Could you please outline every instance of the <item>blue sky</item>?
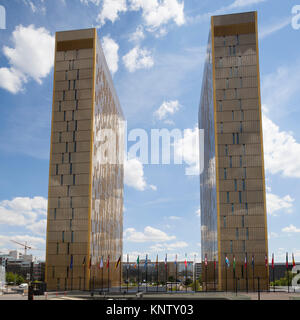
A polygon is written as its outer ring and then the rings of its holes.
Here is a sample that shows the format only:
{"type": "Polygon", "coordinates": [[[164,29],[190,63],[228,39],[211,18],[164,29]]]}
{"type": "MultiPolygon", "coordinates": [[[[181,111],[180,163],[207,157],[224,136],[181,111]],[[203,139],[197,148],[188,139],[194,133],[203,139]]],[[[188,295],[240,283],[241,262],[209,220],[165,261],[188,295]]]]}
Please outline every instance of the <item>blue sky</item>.
{"type": "MultiPolygon", "coordinates": [[[[293,20],[292,8],[300,2],[289,0],[226,0],[220,1],[166,0],[0,0],[0,4],[6,9],[6,30],[0,30],[0,251],[17,248],[10,240],[26,241],[39,249],[32,254],[43,258],[44,254],[50,143],[50,122],[52,102],[53,60],[54,35],[56,31],[97,27],[123,111],[128,122],[128,131],[139,127],[150,133],[151,129],[189,129],[187,139],[196,133],[194,129],[197,123],[204,60],[211,15],[258,10],[259,22],[260,54],[266,178],[267,190],[269,249],[270,256],[274,251],[277,261],[284,261],[286,251],[295,253],[295,257],[300,261],[300,223],[299,214],[300,204],[297,196],[300,190],[300,131],[299,126],[300,32],[293,20]]],[[[137,160],[130,161],[126,168],[124,227],[124,254],[129,253],[131,258],[148,253],[152,260],[158,252],[162,260],[167,253],[171,260],[176,254],[183,260],[186,252],[190,259],[200,258],[199,175],[186,175],[186,169],[195,165],[196,152],[188,150],[189,163],[182,165],[144,165],[137,160]]]]}

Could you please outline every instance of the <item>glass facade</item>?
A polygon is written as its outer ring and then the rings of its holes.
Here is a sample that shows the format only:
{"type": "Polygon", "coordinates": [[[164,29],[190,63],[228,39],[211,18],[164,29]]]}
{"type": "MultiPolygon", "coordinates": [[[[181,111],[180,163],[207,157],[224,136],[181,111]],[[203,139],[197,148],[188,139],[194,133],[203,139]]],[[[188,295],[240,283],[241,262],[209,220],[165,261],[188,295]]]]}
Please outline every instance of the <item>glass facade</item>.
{"type": "MultiPolygon", "coordinates": [[[[218,262],[218,288],[231,290],[236,286],[232,267],[233,255],[236,259],[236,271],[235,276],[239,278],[239,289],[250,289],[256,285],[256,278],[260,277],[260,284],[262,289],[266,289],[268,285],[268,270],[265,266],[265,257],[268,253],[264,166],[261,112],[259,67],[258,57],[257,12],[218,16],[212,17],[211,28],[208,46],[208,56],[205,67],[199,115],[199,128],[205,130],[205,168],[201,176],[201,185],[202,261],[206,253],[211,264],[214,257],[218,262]],[[245,257],[251,257],[253,254],[255,258],[254,271],[250,265],[245,265],[245,257]],[[214,171],[209,171],[211,158],[215,159],[214,171]],[[212,181],[209,186],[206,182],[209,176],[212,181]],[[230,263],[227,268],[225,262],[226,256],[230,263]]],[[[208,272],[208,284],[213,283],[212,272],[208,272]]]]}
{"type": "MultiPolygon", "coordinates": [[[[48,290],[62,290],[89,289],[91,285],[99,285],[99,270],[100,256],[106,261],[110,255],[110,269],[109,286],[119,283],[119,277],[114,270],[114,264],[122,254],[123,206],[123,172],[124,118],[95,28],[75,31],[56,32],[56,43],[51,141],[46,251],[46,280],[48,290]],[[116,155],[116,162],[103,162],[103,154],[111,159],[116,155]],[[98,134],[107,131],[114,140],[98,134]]],[[[106,267],[106,285],[108,285],[108,271],[106,267]]]]}

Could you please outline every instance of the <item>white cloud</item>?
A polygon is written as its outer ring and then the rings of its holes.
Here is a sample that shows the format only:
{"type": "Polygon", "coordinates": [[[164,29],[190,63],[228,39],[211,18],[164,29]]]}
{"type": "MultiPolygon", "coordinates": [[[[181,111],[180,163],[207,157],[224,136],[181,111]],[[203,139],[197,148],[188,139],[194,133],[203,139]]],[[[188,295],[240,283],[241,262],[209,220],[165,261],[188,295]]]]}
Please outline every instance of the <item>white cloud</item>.
{"type": "Polygon", "coordinates": [[[150,250],[154,252],[164,252],[173,251],[179,249],[185,248],[189,246],[188,245],[186,242],[182,241],[177,241],[179,242],[170,243],[156,244],[150,247],[150,250]]]}
{"type": "Polygon", "coordinates": [[[270,240],[271,239],[277,238],[280,236],[278,234],[274,232],[270,232],[268,235],[268,239],[270,240]]]}
{"type": "Polygon", "coordinates": [[[46,232],[47,220],[45,219],[39,221],[27,226],[26,228],[33,232],[31,233],[37,234],[41,236],[45,236],[46,234],[46,232]]]}
{"type": "Polygon", "coordinates": [[[154,112],[154,116],[158,118],[160,120],[162,120],[166,118],[168,114],[172,115],[176,113],[179,110],[180,106],[179,101],[177,100],[173,101],[164,101],[160,107],[159,109],[154,112]]]}
{"type": "Polygon", "coordinates": [[[9,69],[5,68],[0,69],[1,76],[0,85],[3,88],[13,93],[16,93],[22,90],[22,87],[29,79],[33,79],[40,84],[42,83],[42,79],[46,77],[50,72],[54,62],[54,37],[44,28],[35,28],[34,24],[26,27],[19,25],[15,29],[12,35],[13,48],[6,46],[3,47],[3,53],[9,61],[10,67],[9,69]]]}
{"type": "Polygon", "coordinates": [[[181,217],[175,216],[174,216],[167,217],[171,220],[181,220],[181,217]]]}
{"type": "Polygon", "coordinates": [[[113,75],[118,69],[118,64],[119,58],[118,54],[119,46],[115,41],[108,36],[104,36],[102,40],[102,45],[105,57],[109,68],[112,74],[113,75]]]}
{"type": "Polygon", "coordinates": [[[90,5],[88,4],[91,3],[97,6],[100,5],[101,0],[80,0],[80,2],[86,5],[90,5]]]}
{"type": "Polygon", "coordinates": [[[13,68],[0,68],[0,88],[2,88],[14,94],[18,93],[18,92],[22,91],[23,87],[23,84],[27,82],[27,80],[25,76],[17,70],[13,68]]]}
{"type": "Polygon", "coordinates": [[[47,216],[47,199],[40,197],[35,197],[33,198],[15,198],[12,200],[5,200],[0,202],[0,224],[11,226],[29,226],[36,222],[36,219],[40,216],[47,216]]]}
{"type": "Polygon", "coordinates": [[[182,156],[184,160],[188,165],[185,171],[186,175],[200,175],[200,170],[199,147],[199,131],[197,126],[193,129],[188,129],[184,130],[184,137],[176,142],[175,141],[174,148],[175,155],[182,156]]]}
{"type": "Polygon", "coordinates": [[[286,210],[289,214],[291,211],[291,209],[293,206],[294,199],[293,199],[288,195],[282,198],[276,195],[271,193],[267,193],[266,195],[267,207],[267,211],[269,215],[275,215],[275,211],[276,212],[280,210],[286,210]]]}
{"type": "Polygon", "coordinates": [[[153,185],[149,185],[150,189],[154,190],[152,191],[157,191],[157,186],[153,185]]]}
{"type": "Polygon", "coordinates": [[[292,133],[284,131],[280,131],[280,128],[266,116],[263,114],[263,123],[264,145],[265,162],[266,170],[273,174],[281,173],[285,177],[300,178],[300,164],[299,159],[300,149],[300,145],[295,139],[292,134],[292,133]]]}
{"type": "Polygon", "coordinates": [[[236,0],[228,7],[231,8],[239,8],[248,6],[264,2],[267,0],[236,0]]]}
{"type": "Polygon", "coordinates": [[[129,38],[129,41],[134,42],[138,42],[144,39],[145,38],[144,29],[142,25],[139,25],[134,33],[131,34],[129,38]]]}
{"type": "Polygon", "coordinates": [[[262,39],[263,39],[272,34],[284,28],[290,24],[291,22],[291,18],[289,17],[275,24],[263,27],[259,33],[259,38],[262,39]]]}
{"type": "Polygon", "coordinates": [[[282,229],[283,232],[288,233],[300,233],[300,229],[296,228],[295,226],[291,224],[291,225],[282,229]]]}
{"type": "Polygon", "coordinates": [[[144,19],[147,30],[152,32],[157,31],[160,27],[165,25],[171,21],[174,21],[179,27],[185,23],[184,10],[184,1],[180,2],[176,0],[164,0],[160,1],[154,0],[130,0],[130,9],[134,11],[142,10],[142,15],[144,19]]]}
{"type": "Polygon", "coordinates": [[[196,214],[199,218],[201,215],[201,208],[199,206],[199,208],[196,212],[196,214]]]}
{"type": "Polygon", "coordinates": [[[139,69],[148,69],[152,67],[153,67],[154,63],[153,57],[150,51],[146,49],[142,49],[138,46],[136,46],[124,56],[123,57],[123,62],[125,66],[128,70],[129,72],[133,72],[139,69]]]}
{"type": "Polygon", "coordinates": [[[129,186],[134,188],[140,191],[144,191],[146,189],[147,185],[146,181],[145,181],[143,165],[138,159],[134,158],[133,159],[125,160],[124,167],[124,183],[129,186]]]}
{"type": "Polygon", "coordinates": [[[101,25],[105,25],[106,20],[110,20],[113,24],[119,17],[119,13],[127,11],[127,7],[126,0],[103,0],[102,10],[101,11],[98,16],[97,20],[101,25]]]}
{"type": "Polygon", "coordinates": [[[158,229],[153,228],[153,227],[149,226],[145,227],[143,232],[139,232],[135,229],[133,228],[129,228],[124,231],[124,238],[126,241],[139,243],[150,242],[159,242],[175,240],[177,238],[174,236],[170,236],[168,235],[164,232],[158,229]]]}

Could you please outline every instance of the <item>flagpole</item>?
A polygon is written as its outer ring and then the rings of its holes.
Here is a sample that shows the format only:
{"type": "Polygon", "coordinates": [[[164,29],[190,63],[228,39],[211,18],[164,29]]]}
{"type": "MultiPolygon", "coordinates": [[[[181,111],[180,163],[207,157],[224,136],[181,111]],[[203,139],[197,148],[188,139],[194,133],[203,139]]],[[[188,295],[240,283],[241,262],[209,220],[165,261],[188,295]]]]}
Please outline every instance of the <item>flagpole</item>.
{"type": "Polygon", "coordinates": [[[167,253],[166,256],[166,266],[165,264],[166,271],[166,292],[168,292],[167,282],[168,278],[168,273],[167,258],[167,253]]]}
{"type": "Polygon", "coordinates": [[[157,257],[156,263],[157,275],[157,293],[158,291],[158,272],[159,274],[158,270],[159,266],[158,261],[158,254],[157,257]]]}
{"type": "Polygon", "coordinates": [[[148,281],[147,277],[148,265],[148,255],[146,255],[146,293],[147,291],[147,279],[148,281]]]}
{"type": "MultiPolygon", "coordinates": [[[[120,260],[120,294],[122,291],[122,260],[120,260]]],[[[120,257],[121,259],[121,256],[120,257]]]]}
{"type": "Polygon", "coordinates": [[[108,257],[108,293],[110,290],[110,268],[109,259],[109,255],[108,257]]]}
{"type": "Polygon", "coordinates": [[[246,254],[246,262],[245,266],[246,270],[246,290],[248,294],[248,266],[247,261],[248,263],[247,258],[247,252],[246,254]]]}
{"type": "Polygon", "coordinates": [[[252,264],[253,278],[253,292],[255,292],[255,279],[254,276],[255,278],[254,271],[255,265],[254,254],[252,256],[252,264]]]}
{"type": "Polygon", "coordinates": [[[286,254],[286,267],[287,271],[288,285],[288,294],[289,292],[289,278],[288,263],[288,251],[286,254]]]}
{"type": "Polygon", "coordinates": [[[127,268],[126,272],[127,276],[127,294],[129,290],[129,280],[128,276],[129,266],[129,256],[127,253],[127,268]]]}
{"type": "Polygon", "coordinates": [[[139,256],[138,258],[138,293],[139,291],[139,256]]]}
{"type": "Polygon", "coordinates": [[[176,272],[175,277],[176,279],[175,278],[176,284],[176,293],[177,291],[177,254],[176,257],[176,272]]]}
{"type": "Polygon", "coordinates": [[[215,257],[214,260],[214,291],[216,291],[216,279],[215,274],[216,264],[215,257]]]}
{"type": "Polygon", "coordinates": [[[275,279],[274,264],[274,254],[273,252],[272,263],[272,267],[273,271],[272,269],[273,273],[273,292],[275,292],[275,279]]]}

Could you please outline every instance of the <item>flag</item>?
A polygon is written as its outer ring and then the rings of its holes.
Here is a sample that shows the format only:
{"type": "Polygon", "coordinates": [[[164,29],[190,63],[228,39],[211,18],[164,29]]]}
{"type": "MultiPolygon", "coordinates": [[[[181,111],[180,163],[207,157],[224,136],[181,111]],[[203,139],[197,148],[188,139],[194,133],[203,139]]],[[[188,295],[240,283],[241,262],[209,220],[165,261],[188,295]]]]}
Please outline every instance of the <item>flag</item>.
{"type": "Polygon", "coordinates": [[[158,269],[158,255],[157,255],[155,267],[155,269],[158,269]]]}
{"type": "Polygon", "coordinates": [[[294,254],[292,254],[293,267],[295,267],[296,266],[294,256],[294,254]]]}
{"type": "Polygon", "coordinates": [[[185,257],[185,268],[187,268],[187,254],[185,257]]]}
{"type": "Polygon", "coordinates": [[[84,267],[86,264],[86,257],[84,257],[82,264],[84,267]]]}
{"type": "Polygon", "coordinates": [[[216,258],[214,258],[214,269],[216,269],[216,258]]]}
{"type": "Polygon", "coordinates": [[[102,269],[104,265],[103,262],[103,256],[101,257],[100,266],[99,264],[100,269],[102,269]]]}
{"type": "Polygon", "coordinates": [[[266,254],[265,257],[265,267],[268,268],[268,258],[266,254]]]}
{"type": "Polygon", "coordinates": [[[107,263],[106,267],[109,268],[109,260],[110,256],[108,255],[107,263]]]}
{"type": "Polygon", "coordinates": [[[288,251],[286,254],[286,267],[288,270],[288,251]]]}
{"type": "Polygon", "coordinates": [[[71,255],[70,266],[71,271],[73,267],[73,255],[71,255]]]}
{"type": "Polygon", "coordinates": [[[252,256],[252,268],[254,269],[255,262],[254,259],[254,253],[252,256]]]}
{"type": "Polygon", "coordinates": [[[236,263],[235,256],[233,256],[233,266],[234,278],[235,276],[236,263]]]}
{"type": "Polygon", "coordinates": [[[147,268],[148,260],[148,255],[146,255],[145,264],[144,263],[144,268],[147,268]]]}
{"type": "Polygon", "coordinates": [[[205,264],[206,268],[208,264],[207,258],[207,254],[205,254],[205,264]]]}
{"type": "Polygon", "coordinates": [[[247,255],[245,255],[245,271],[247,268],[247,255]]]}
{"type": "Polygon", "coordinates": [[[129,260],[129,255],[127,253],[127,269],[128,271],[130,267],[129,260]]]}
{"type": "Polygon", "coordinates": [[[274,269],[274,252],[272,255],[272,269],[274,269]]]}
{"type": "Polygon", "coordinates": [[[121,261],[121,255],[115,265],[115,269],[117,269],[121,261]]]}
{"type": "Polygon", "coordinates": [[[177,253],[175,259],[174,264],[177,265],[177,253]]]}
{"type": "Polygon", "coordinates": [[[90,256],[89,265],[89,270],[91,268],[92,262],[92,258],[90,256]]]}
{"type": "Polygon", "coordinates": [[[228,258],[226,255],[225,260],[226,266],[229,267],[230,265],[230,263],[228,258]]]}
{"type": "Polygon", "coordinates": [[[166,253],[165,262],[165,267],[167,270],[167,255],[166,253]]]}

